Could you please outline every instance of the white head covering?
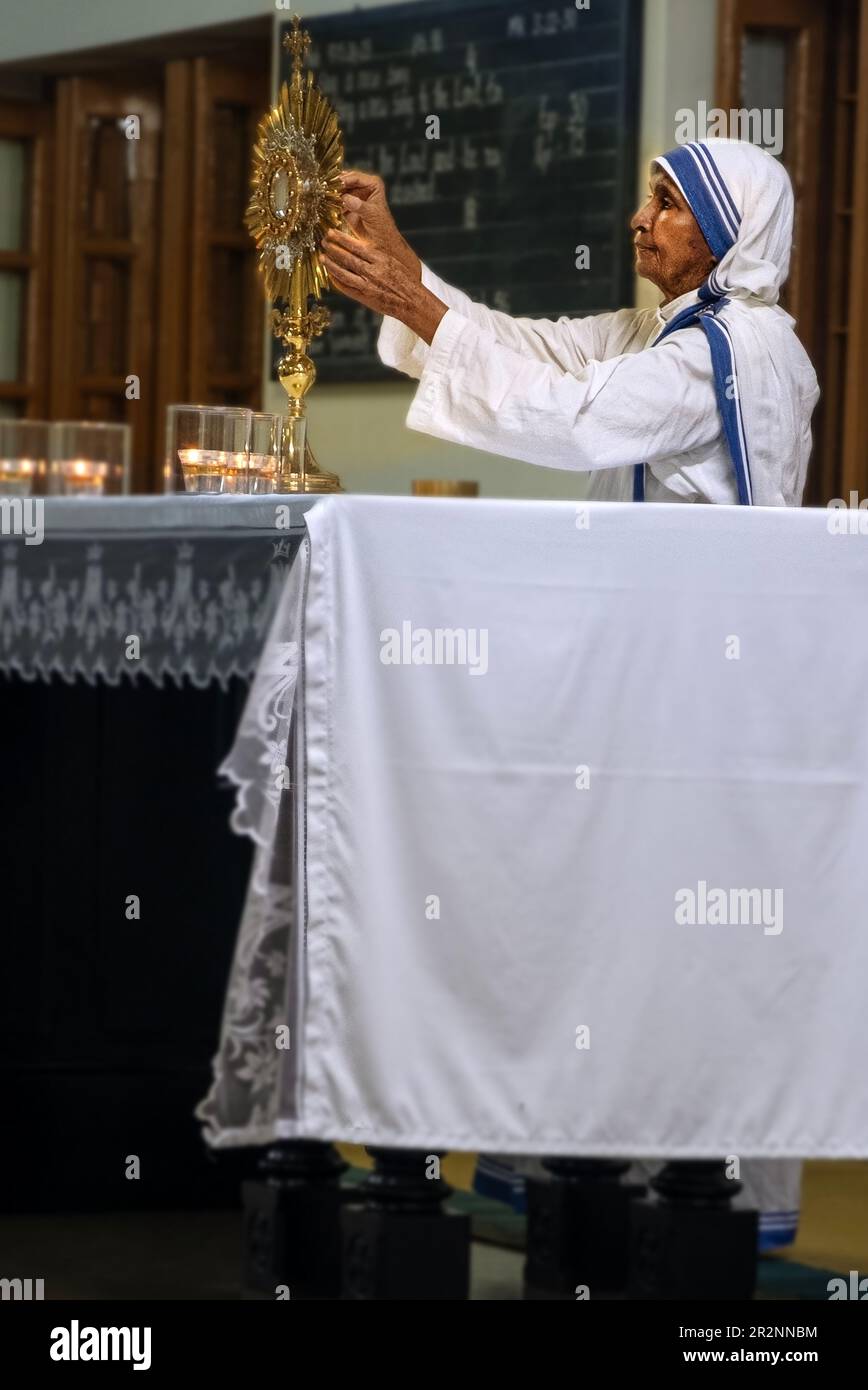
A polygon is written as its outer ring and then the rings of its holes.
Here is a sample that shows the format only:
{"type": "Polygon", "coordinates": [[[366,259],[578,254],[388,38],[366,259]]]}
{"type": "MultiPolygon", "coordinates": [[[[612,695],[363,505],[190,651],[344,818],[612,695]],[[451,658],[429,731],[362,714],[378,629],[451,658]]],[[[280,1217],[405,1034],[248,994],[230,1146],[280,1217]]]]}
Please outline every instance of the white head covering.
{"type": "Polygon", "coordinates": [[[748,142],[726,139],[712,139],[679,147],[655,161],[672,177],[690,206],[718,263],[710,279],[711,289],[734,298],[755,298],[767,304],[776,304],[789,270],[793,225],[794,201],[790,178],[784,166],[767,151],[748,142]]]}
{"type": "Polygon", "coordinates": [[[654,161],[677,183],[718,263],[698,293],[698,302],[667,324],[664,334],[699,323],[705,331],[711,351],[721,415],[743,502],[761,505],[800,505],[811,447],[810,419],[820,391],[810,361],[795,334],[795,321],[777,305],[789,269],[794,207],[792,187],[785,167],[766,151],[750,143],[727,139],[711,139],[679,146],[654,161]]]}

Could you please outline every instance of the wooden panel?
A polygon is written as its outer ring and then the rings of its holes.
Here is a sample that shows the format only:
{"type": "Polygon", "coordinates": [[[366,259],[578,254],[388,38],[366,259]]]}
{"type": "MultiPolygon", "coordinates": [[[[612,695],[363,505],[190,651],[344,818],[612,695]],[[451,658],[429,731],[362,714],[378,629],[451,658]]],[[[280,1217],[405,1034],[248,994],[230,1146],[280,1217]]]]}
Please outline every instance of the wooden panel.
{"type": "Polygon", "coordinates": [[[3,383],[2,399],[16,401],[21,414],[34,418],[43,417],[47,411],[49,370],[45,352],[49,306],[50,262],[51,166],[52,161],[50,113],[44,108],[26,104],[0,103],[0,140],[20,140],[27,145],[27,180],[22,244],[19,249],[0,252],[0,271],[22,271],[25,280],[21,321],[22,345],[17,379],[3,383]]]}
{"type": "Polygon", "coordinates": [[[125,420],[133,427],[133,487],[142,491],[153,484],[156,387],[154,326],[157,294],[158,177],[162,129],[162,106],[159,86],[122,72],[109,80],[68,78],[58,83],[56,136],[58,204],[54,267],[55,297],[52,342],[52,413],[55,418],[99,417],[125,420]],[[118,124],[134,114],[140,121],[140,139],[128,139],[118,124]],[[87,376],[112,379],[114,391],[95,394],[86,384],[87,376]],[[140,399],[126,399],[125,381],[132,374],[140,379],[140,399]]]}
{"type": "Polygon", "coordinates": [[[75,279],[75,254],[74,237],[66,233],[71,217],[74,159],[68,144],[78,103],[79,79],[71,79],[58,84],[55,104],[56,146],[54,185],[55,189],[55,235],[53,239],[52,284],[51,380],[50,413],[53,418],[69,417],[72,412],[72,377],[69,366],[73,359],[73,298],[72,289],[75,279]]]}
{"type": "Polygon", "coordinates": [[[267,69],[236,68],[202,58],[192,64],[193,124],[193,203],[189,361],[190,399],[218,403],[243,403],[259,409],[262,389],[262,345],[265,305],[256,271],[256,251],[242,220],[248,197],[249,162],[258,121],[268,104],[267,69]],[[222,383],[228,372],[238,384],[229,390],[222,383]]]}

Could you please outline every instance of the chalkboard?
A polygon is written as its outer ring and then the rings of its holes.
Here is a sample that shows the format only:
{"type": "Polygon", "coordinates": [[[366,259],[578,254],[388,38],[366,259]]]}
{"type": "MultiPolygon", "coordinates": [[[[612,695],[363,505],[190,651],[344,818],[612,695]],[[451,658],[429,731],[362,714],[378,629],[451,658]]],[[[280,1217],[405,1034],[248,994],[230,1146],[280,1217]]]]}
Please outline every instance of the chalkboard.
{"type": "MultiPolygon", "coordinates": [[[[441,277],[483,303],[516,316],[573,317],[622,307],[632,302],[632,254],[626,225],[635,203],[641,6],[637,0],[591,0],[584,10],[569,0],[550,5],[508,0],[421,0],[304,20],[312,38],[309,64],[339,115],[345,136],[346,165],[381,173],[397,224],[419,255],[441,277]]],[[[380,317],[334,291],[325,298],[334,316],[329,330],[310,347],[320,381],[385,379],[396,375],[380,363],[375,350],[380,317]]],[[[281,80],[289,80],[292,61],[281,45],[281,80]]],[[[290,23],[279,25],[281,44],[290,23]]]]}

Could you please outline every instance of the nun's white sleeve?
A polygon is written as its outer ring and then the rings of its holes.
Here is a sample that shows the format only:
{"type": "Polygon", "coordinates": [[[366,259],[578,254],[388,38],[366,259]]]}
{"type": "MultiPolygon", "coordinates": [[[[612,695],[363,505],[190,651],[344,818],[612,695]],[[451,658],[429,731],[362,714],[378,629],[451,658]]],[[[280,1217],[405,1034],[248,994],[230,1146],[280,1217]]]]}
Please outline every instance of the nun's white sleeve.
{"type": "Polygon", "coordinates": [[[505,346],[457,311],[449,309],[437,328],[406,423],[410,427],[444,439],[542,466],[587,471],[651,461],[708,445],[719,437],[721,428],[714,387],[710,351],[701,327],[685,328],[655,347],[602,361],[592,361],[573,374],[543,362],[535,362],[505,346]]]}
{"type": "MultiPolygon", "coordinates": [[[[517,318],[475,302],[462,291],[444,282],[423,263],[421,283],[445,304],[484,331],[494,340],[530,358],[559,365],[565,370],[579,370],[592,360],[611,355],[613,344],[626,337],[635,321],[635,311],[627,310],[573,319],[564,316],[556,320],[517,318]]],[[[386,316],[383,320],[377,343],[378,353],[383,363],[418,380],[426,366],[430,347],[410,329],[399,321],[386,316]]]]}

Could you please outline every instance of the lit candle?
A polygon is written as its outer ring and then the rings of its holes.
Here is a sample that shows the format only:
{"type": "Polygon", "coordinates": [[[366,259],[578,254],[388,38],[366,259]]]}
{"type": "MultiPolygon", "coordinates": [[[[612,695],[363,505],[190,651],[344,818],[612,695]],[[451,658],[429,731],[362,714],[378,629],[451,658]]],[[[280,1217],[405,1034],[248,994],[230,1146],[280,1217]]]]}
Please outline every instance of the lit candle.
{"type": "Polygon", "coordinates": [[[0,493],[25,495],[29,493],[37,476],[43,476],[45,472],[45,461],[28,458],[1,458],[0,463],[0,493]]]}
{"type": "Polygon", "coordinates": [[[218,493],[223,490],[224,478],[228,470],[230,456],[222,450],[205,450],[193,447],[179,449],[178,454],[187,491],[197,493],[218,493]]]}
{"type": "Polygon", "coordinates": [[[60,467],[63,493],[67,495],[102,495],[105,490],[105,485],[111,471],[109,463],[81,458],[67,460],[61,460],[60,467]]]}
{"type": "Polygon", "coordinates": [[[250,492],[255,493],[264,493],[270,491],[277,461],[273,455],[250,453],[249,461],[250,492]]]}

